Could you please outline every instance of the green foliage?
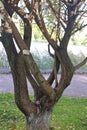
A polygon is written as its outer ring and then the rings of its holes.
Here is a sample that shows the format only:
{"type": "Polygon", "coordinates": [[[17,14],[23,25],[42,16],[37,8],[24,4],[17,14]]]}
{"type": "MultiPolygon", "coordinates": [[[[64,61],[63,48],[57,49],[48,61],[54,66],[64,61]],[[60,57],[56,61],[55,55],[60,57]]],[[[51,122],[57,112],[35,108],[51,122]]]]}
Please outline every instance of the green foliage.
{"type": "MultiPolygon", "coordinates": [[[[51,58],[47,52],[44,54],[39,54],[38,50],[37,52],[35,52],[34,51],[33,56],[37,64],[40,69],[52,69],[54,63],[54,59],[52,57],[51,58]]],[[[69,55],[73,64],[73,65],[77,65],[79,63],[83,60],[84,60],[85,57],[83,53],[81,53],[77,55],[76,55],[71,52],[69,52],[69,55]]],[[[81,70],[87,70],[87,64],[86,64],[79,69],[81,70]]]]}
{"type": "Polygon", "coordinates": [[[53,65],[53,58],[49,56],[50,55],[46,52],[45,54],[41,54],[37,51],[38,52],[34,52],[33,55],[34,58],[39,68],[43,70],[44,69],[52,69],[53,65]]]}
{"type": "MultiPolygon", "coordinates": [[[[34,52],[32,52],[34,58],[38,66],[41,70],[47,70],[48,69],[49,70],[53,68],[54,60],[52,57],[51,58],[47,51],[41,54],[41,52],[40,54],[37,50],[34,52]]],[[[80,54],[76,55],[71,52],[69,52],[69,55],[71,59],[73,64],[76,65],[82,61],[85,57],[83,53],[78,53],[80,54]]],[[[9,68],[9,66],[7,58],[5,53],[4,52],[3,50],[1,53],[0,51],[0,68],[9,68]]],[[[87,70],[87,64],[86,64],[79,69],[81,70],[87,70]]]]}
{"type": "Polygon", "coordinates": [[[33,31],[32,36],[32,40],[35,41],[46,41],[46,40],[42,33],[38,27],[34,22],[32,25],[32,33],[33,31]]]}
{"type": "Polygon", "coordinates": [[[82,42],[81,43],[82,45],[86,45],[87,47],[87,34],[86,36],[82,42]]]}
{"type": "MultiPolygon", "coordinates": [[[[78,55],[76,55],[71,52],[69,52],[69,55],[72,61],[73,65],[76,65],[85,59],[85,58],[84,54],[80,52],[78,55]]],[[[85,65],[80,68],[80,70],[87,70],[87,62],[85,65]]]]}
{"type": "Polygon", "coordinates": [[[71,40],[74,45],[85,45],[86,47],[87,43],[87,39],[86,30],[84,31],[85,30],[81,30],[81,31],[77,33],[71,37],[71,40]]]}
{"type": "MultiPolygon", "coordinates": [[[[87,128],[87,98],[82,98],[66,97],[62,97],[59,102],[58,102],[53,110],[52,118],[50,124],[51,130],[86,130],[87,128]]],[[[2,94],[4,93],[0,94],[0,130],[25,130],[25,128],[26,124],[24,115],[20,112],[16,105],[14,101],[13,94],[8,93],[4,94],[2,94]]]]}

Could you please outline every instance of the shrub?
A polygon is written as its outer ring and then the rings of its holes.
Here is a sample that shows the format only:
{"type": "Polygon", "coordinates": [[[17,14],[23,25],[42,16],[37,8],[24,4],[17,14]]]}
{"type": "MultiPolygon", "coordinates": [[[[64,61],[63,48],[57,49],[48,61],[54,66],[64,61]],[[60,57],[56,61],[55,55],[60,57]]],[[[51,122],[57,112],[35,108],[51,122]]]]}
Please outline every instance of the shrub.
{"type": "Polygon", "coordinates": [[[33,52],[33,56],[37,64],[41,70],[46,69],[52,69],[53,65],[53,58],[49,56],[48,52],[46,52],[42,54],[41,54],[37,51],[38,52],[33,52]]]}
{"type": "MultiPolygon", "coordinates": [[[[43,53],[39,53],[37,50],[34,52],[32,52],[34,58],[37,64],[41,70],[47,70],[48,68],[48,70],[52,69],[54,63],[54,59],[51,57],[50,56],[48,52],[47,51],[43,53]]],[[[0,53],[0,68],[9,68],[9,64],[7,58],[7,57],[4,51],[2,50],[0,53]]],[[[85,57],[83,53],[81,53],[77,55],[76,55],[71,52],[69,52],[69,55],[71,59],[73,64],[75,65],[78,64],[78,60],[80,63],[85,57]]],[[[79,69],[81,70],[87,70],[87,64],[84,65],[84,66],[79,69]]]]}
{"type": "Polygon", "coordinates": [[[4,51],[2,50],[0,53],[0,68],[9,68],[9,65],[7,57],[4,51]]]}
{"type": "MultiPolygon", "coordinates": [[[[85,59],[85,55],[81,52],[77,55],[76,55],[71,52],[69,52],[69,55],[72,61],[73,65],[76,65],[85,59]],[[78,63],[78,61],[79,61],[79,62],[78,63]]],[[[87,70],[87,64],[86,64],[79,69],[81,70],[87,70]]]]}

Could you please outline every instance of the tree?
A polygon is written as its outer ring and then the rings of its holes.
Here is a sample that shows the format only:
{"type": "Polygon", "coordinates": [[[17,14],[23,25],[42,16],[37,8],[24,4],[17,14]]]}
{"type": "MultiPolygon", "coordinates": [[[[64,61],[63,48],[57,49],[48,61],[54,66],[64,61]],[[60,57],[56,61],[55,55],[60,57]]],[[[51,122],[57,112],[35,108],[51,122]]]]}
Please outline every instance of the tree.
{"type": "Polygon", "coordinates": [[[68,87],[75,71],[77,69],[83,65],[87,62],[87,56],[83,61],[83,62],[75,66],[73,65],[71,60],[68,55],[67,49],[71,36],[79,30],[80,30],[86,26],[87,24],[83,23],[84,17],[86,17],[87,7],[86,9],[87,4],[86,0],[41,0],[26,0],[22,1],[18,0],[1,0],[4,6],[0,6],[0,13],[1,13],[3,17],[2,22],[2,27],[1,38],[0,38],[5,49],[11,69],[14,83],[14,89],[15,101],[19,109],[22,111],[26,118],[27,124],[27,130],[48,130],[49,128],[50,115],[51,115],[53,107],[59,100],[62,95],[63,91],[68,87]],[[31,44],[32,38],[32,24],[33,20],[37,25],[40,29],[46,39],[48,43],[48,51],[50,55],[54,58],[54,66],[52,71],[48,79],[45,79],[44,77],[37,66],[34,60],[30,51],[31,44]],[[15,24],[12,19],[13,13],[15,12],[21,18],[24,24],[24,36],[23,39],[15,24]],[[34,91],[34,101],[31,101],[27,86],[26,77],[27,77],[31,84],[34,91]],[[57,76],[58,72],[60,67],[61,67],[61,77],[58,81],[57,76]],[[20,53],[17,52],[15,45],[15,42],[20,49],[20,53]],[[50,50],[50,45],[53,49],[55,54],[52,54],[50,50]],[[52,87],[54,80],[56,84],[52,87]]]}

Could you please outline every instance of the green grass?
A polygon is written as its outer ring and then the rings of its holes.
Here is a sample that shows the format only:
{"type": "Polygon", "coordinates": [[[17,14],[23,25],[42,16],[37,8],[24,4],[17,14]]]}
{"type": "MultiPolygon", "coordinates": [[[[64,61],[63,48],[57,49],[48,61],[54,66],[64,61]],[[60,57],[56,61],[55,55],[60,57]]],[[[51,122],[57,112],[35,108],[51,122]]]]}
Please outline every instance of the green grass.
{"type": "Polygon", "coordinates": [[[54,126],[55,129],[53,130],[87,130],[87,98],[82,98],[66,97],[62,97],[55,107],[52,115],[51,126],[54,126]]]}
{"type": "MultiPolygon", "coordinates": [[[[58,103],[56,105],[53,111],[52,117],[51,121],[50,126],[52,130],[87,130],[87,98],[82,98],[66,97],[62,97],[58,103]]],[[[26,126],[25,118],[21,112],[18,109],[15,104],[13,94],[7,93],[9,94],[0,94],[0,130],[25,130],[25,124],[26,126]]]]}

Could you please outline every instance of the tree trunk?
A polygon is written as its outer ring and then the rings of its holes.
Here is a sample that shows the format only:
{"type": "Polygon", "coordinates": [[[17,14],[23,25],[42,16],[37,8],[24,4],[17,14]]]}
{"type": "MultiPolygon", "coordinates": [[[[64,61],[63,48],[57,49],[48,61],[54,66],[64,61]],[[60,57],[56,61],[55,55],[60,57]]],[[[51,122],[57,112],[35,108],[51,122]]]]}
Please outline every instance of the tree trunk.
{"type": "Polygon", "coordinates": [[[31,113],[27,118],[26,116],[27,122],[27,129],[25,130],[49,130],[49,126],[50,118],[52,112],[50,111],[47,111],[43,112],[36,114],[31,113]]]}

